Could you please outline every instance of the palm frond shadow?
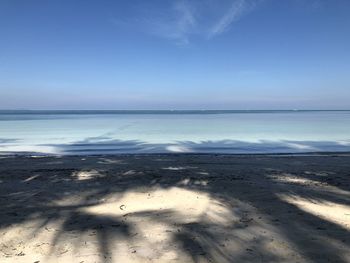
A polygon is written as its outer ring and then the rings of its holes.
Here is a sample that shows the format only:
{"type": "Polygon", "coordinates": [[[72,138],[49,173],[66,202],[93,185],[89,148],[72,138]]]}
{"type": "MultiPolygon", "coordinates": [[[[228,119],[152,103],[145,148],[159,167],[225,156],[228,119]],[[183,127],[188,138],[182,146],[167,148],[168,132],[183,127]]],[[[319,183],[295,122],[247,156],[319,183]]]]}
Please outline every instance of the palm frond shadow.
{"type": "MultiPolygon", "coordinates": [[[[140,230],[134,222],[142,219],[173,227],[169,231],[170,243],[176,245],[178,250],[193,262],[284,262],[293,257],[301,262],[348,262],[350,234],[348,228],[307,211],[281,197],[296,196],[316,203],[333,203],[350,207],[350,158],[346,156],[334,157],[326,156],[290,157],[189,155],[121,155],[119,156],[82,156],[37,158],[21,157],[0,159],[0,201],[2,209],[0,213],[0,231],[14,225],[21,225],[33,220],[40,222],[29,236],[34,236],[53,223],[60,222],[60,227],[54,231],[51,249],[48,256],[56,254],[55,250],[68,235],[76,235],[75,248],[80,250],[83,242],[81,236],[95,233],[96,248],[99,252],[101,262],[117,260],[118,244],[123,242],[136,243],[138,238],[148,242],[146,237],[134,236],[140,230]],[[131,192],[145,192],[156,189],[171,189],[175,187],[204,194],[212,200],[225,204],[235,218],[229,219],[229,224],[218,224],[203,216],[188,222],[175,209],[155,210],[144,210],[124,215],[110,215],[89,213],[89,208],[105,203],[105,199],[115,196],[114,202],[131,192]],[[283,242],[288,243],[289,250],[296,255],[282,255],[273,250],[273,245],[283,247],[283,242]],[[76,175],[85,171],[94,171],[94,176],[81,179],[76,175]],[[265,235],[263,231],[277,234],[273,237],[265,235]],[[316,186],[328,185],[326,190],[316,186]],[[64,202],[68,198],[73,201],[68,204],[64,202]]],[[[168,245],[163,244],[166,251],[168,245]]]]}

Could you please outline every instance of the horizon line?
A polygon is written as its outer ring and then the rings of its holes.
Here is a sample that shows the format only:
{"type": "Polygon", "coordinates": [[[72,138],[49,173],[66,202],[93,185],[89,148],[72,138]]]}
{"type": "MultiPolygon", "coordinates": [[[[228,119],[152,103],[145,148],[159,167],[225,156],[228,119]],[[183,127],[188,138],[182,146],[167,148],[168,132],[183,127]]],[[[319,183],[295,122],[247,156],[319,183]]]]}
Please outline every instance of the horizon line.
{"type": "Polygon", "coordinates": [[[120,111],[148,111],[155,112],[159,111],[174,112],[180,112],[189,111],[193,112],[206,111],[219,111],[223,112],[228,111],[297,111],[350,111],[350,109],[0,109],[0,112],[11,111],[23,112],[30,111],[60,111],[64,112],[71,111],[99,111],[103,112],[120,111]]]}

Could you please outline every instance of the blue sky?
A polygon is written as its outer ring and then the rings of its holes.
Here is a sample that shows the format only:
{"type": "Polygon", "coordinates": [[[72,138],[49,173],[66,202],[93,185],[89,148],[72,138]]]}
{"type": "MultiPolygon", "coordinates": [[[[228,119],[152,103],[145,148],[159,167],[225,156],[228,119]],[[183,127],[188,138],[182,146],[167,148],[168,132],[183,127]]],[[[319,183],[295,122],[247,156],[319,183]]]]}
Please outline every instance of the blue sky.
{"type": "Polygon", "coordinates": [[[350,109],[350,0],[166,0],[102,1],[78,0],[72,1],[0,0],[0,109],[254,109],[350,109]]]}

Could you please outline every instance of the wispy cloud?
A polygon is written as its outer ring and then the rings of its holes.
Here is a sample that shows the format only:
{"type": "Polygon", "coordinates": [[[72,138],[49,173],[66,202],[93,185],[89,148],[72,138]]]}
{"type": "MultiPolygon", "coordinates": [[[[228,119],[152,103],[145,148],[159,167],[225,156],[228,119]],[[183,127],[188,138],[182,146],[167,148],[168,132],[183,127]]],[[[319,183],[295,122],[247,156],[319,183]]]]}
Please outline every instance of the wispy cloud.
{"type": "Polygon", "coordinates": [[[170,12],[168,12],[168,17],[164,18],[154,18],[149,21],[150,30],[153,34],[176,41],[179,44],[187,44],[189,41],[189,35],[193,33],[197,23],[197,21],[195,17],[193,8],[190,5],[188,1],[176,1],[172,6],[170,12]]]}
{"type": "Polygon", "coordinates": [[[214,25],[209,31],[209,37],[212,37],[221,34],[227,30],[232,23],[240,18],[244,13],[247,9],[247,2],[244,0],[236,0],[238,1],[234,1],[229,9],[214,25]]]}
{"type": "Polygon", "coordinates": [[[194,36],[202,37],[204,39],[209,39],[215,37],[228,31],[232,24],[254,9],[256,4],[262,0],[224,0],[220,1],[204,0],[178,0],[169,2],[167,5],[161,7],[155,6],[147,6],[148,12],[136,12],[137,16],[131,18],[129,22],[124,22],[124,24],[136,24],[136,27],[147,33],[163,38],[171,40],[180,45],[187,45],[194,36]]]}

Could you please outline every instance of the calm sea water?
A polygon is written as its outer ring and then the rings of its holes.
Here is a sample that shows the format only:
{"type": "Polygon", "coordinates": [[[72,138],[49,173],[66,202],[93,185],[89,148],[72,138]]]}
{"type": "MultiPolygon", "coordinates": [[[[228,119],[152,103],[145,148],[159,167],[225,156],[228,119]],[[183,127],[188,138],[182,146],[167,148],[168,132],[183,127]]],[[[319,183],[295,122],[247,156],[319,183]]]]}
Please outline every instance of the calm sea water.
{"type": "Polygon", "coordinates": [[[0,154],[18,153],[29,154],[104,154],[127,153],[162,153],[166,152],[183,153],[191,152],[206,153],[276,153],[350,151],[350,111],[0,111],[0,154]]]}

